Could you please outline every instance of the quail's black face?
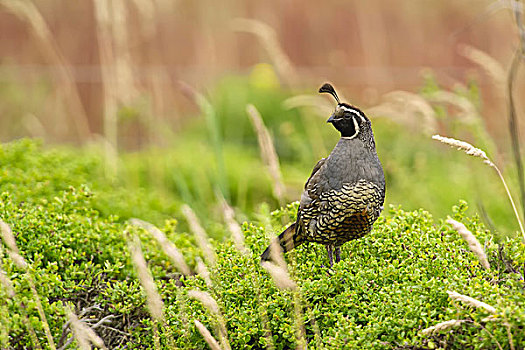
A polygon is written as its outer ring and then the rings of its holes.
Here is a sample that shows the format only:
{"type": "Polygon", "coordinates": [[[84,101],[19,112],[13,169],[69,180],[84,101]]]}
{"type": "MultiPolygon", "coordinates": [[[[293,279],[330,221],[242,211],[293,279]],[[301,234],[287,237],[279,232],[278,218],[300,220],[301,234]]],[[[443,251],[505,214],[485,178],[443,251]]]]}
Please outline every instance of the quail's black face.
{"type": "Polygon", "coordinates": [[[369,121],[364,114],[364,113],[357,108],[349,105],[345,103],[339,103],[336,108],[334,112],[326,122],[332,123],[337,130],[341,132],[341,136],[348,139],[352,139],[358,136],[360,132],[369,126],[369,121]]]}
{"type": "Polygon", "coordinates": [[[346,103],[341,103],[337,94],[331,84],[325,83],[319,90],[320,93],[329,93],[335,98],[338,104],[334,112],[326,122],[332,123],[337,130],[341,132],[341,137],[347,139],[352,139],[357,137],[366,138],[366,134],[371,135],[371,123],[361,110],[346,103]]]}

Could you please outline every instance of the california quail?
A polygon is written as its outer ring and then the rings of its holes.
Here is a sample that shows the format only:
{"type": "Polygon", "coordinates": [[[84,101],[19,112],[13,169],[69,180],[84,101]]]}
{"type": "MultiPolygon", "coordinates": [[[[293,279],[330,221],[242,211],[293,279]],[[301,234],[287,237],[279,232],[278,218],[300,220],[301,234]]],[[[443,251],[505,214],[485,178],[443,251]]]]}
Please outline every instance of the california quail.
{"type": "MultiPolygon", "coordinates": [[[[327,249],[330,266],[333,266],[333,253],[335,249],[335,261],[340,262],[340,246],[350,240],[357,239],[369,233],[383,208],[385,193],[385,179],[383,169],[376,152],[375,142],[370,121],[360,109],[346,103],[341,103],[332,85],[326,83],[320,88],[319,93],[330,93],[338,103],[334,112],[327,121],[332,124],[341,134],[341,138],[328,157],[320,160],[315,166],[302,193],[296,221],[278,236],[278,242],[285,253],[305,242],[323,243],[327,249]]],[[[261,261],[270,260],[270,246],[261,256],[261,261]]]]}

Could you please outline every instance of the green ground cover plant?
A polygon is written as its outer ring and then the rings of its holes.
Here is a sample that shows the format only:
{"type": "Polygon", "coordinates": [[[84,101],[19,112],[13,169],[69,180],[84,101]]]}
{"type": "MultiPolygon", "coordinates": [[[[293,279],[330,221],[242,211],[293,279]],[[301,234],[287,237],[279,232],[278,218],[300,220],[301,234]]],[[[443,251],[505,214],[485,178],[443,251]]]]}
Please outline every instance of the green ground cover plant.
{"type": "Polygon", "coordinates": [[[195,321],[201,322],[222,347],[286,349],[307,342],[309,348],[359,347],[380,348],[520,348],[524,346],[523,323],[525,245],[517,238],[498,238],[487,230],[478,217],[467,214],[467,203],[461,202],[450,210],[450,216],[462,223],[478,238],[491,268],[485,268],[460,235],[448,224],[423,210],[407,211],[391,205],[379,220],[371,234],[344,246],[342,262],[329,270],[323,246],[314,245],[303,246],[286,256],[288,280],[278,281],[260,265],[259,255],[270,239],[294,218],[297,202],[277,211],[262,205],[242,227],[245,251],[241,252],[230,237],[225,224],[217,223],[208,226],[215,262],[206,257],[184,218],[163,220],[158,227],[178,249],[193,272],[183,276],[149,232],[114,215],[103,214],[97,207],[97,197],[106,195],[84,185],[95,170],[96,160],[72,157],[67,151],[44,151],[30,140],[2,146],[2,158],[12,166],[4,167],[0,206],[1,219],[11,228],[19,253],[28,265],[25,269],[17,265],[9,245],[3,240],[1,266],[13,289],[2,285],[1,340],[3,348],[37,347],[34,338],[42,348],[51,347],[46,335],[46,322],[57,349],[75,345],[67,315],[69,308],[77,314],[83,324],[93,328],[108,348],[127,346],[131,348],[207,348],[206,342],[198,330],[195,321]],[[162,302],[162,318],[156,321],[149,313],[149,302],[130,257],[129,244],[136,234],[139,238],[144,258],[162,302]],[[494,309],[467,304],[447,292],[456,292],[487,304],[494,309]],[[196,292],[205,292],[216,304],[196,292]],[[455,323],[435,328],[431,327],[450,321],[455,323]],[[39,314],[39,302],[45,317],[39,314]]]}
{"type": "MultiPolygon", "coordinates": [[[[511,325],[512,341],[517,348],[524,345],[520,330],[523,325],[523,275],[508,271],[522,265],[524,246],[519,240],[507,240],[496,244],[477,218],[464,217],[467,204],[463,202],[453,208],[453,218],[463,222],[478,237],[487,252],[492,268],[486,270],[454,229],[441,220],[435,220],[429,213],[422,210],[410,212],[391,207],[370,235],[344,246],[342,262],[329,271],[323,246],[310,245],[298,248],[289,258],[290,275],[297,284],[297,289],[290,291],[277,288],[266,271],[260,267],[258,254],[243,255],[230,243],[217,246],[217,263],[211,270],[211,285],[207,286],[202,278],[185,280],[185,290],[207,290],[218,303],[225,320],[232,348],[292,348],[298,343],[295,318],[299,317],[307,343],[314,348],[468,348],[490,348],[499,343],[508,348],[510,339],[503,324],[507,319],[511,325]],[[483,309],[475,309],[452,301],[446,291],[456,291],[483,301],[497,308],[494,315],[483,309]],[[423,336],[421,330],[451,319],[461,319],[466,323],[452,331],[423,336]],[[294,303],[300,303],[301,314],[294,313],[294,303]]],[[[214,314],[197,301],[188,302],[183,293],[177,301],[166,303],[166,313],[184,315],[174,327],[181,347],[205,347],[202,338],[192,326],[185,326],[182,320],[196,317],[213,330],[215,319],[214,314]]],[[[267,242],[263,229],[254,225],[244,224],[247,248],[259,253],[267,242]]],[[[293,217],[296,207],[290,205],[284,213],[293,217]]],[[[278,218],[283,212],[273,212],[274,222],[279,222],[278,218]]]]}
{"type": "MultiPolygon", "coordinates": [[[[0,254],[2,272],[0,343],[2,348],[67,348],[89,343],[108,348],[253,348],[284,349],[298,347],[321,348],[449,349],[522,348],[525,342],[522,336],[523,321],[524,243],[512,234],[518,228],[499,178],[481,162],[440,146],[428,136],[421,125],[409,125],[378,113],[372,122],[387,179],[387,208],[370,235],[344,246],[342,262],[329,270],[323,246],[306,245],[287,255],[285,263],[261,266],[259,256],[270,240],[294,219],[300,190],[311,166],[336,143],[336,135],[316,127],[326,118],[306,107],[290,108],[290,96],[274,88],[255,89],[240,78],[226,80],[209,97],[199,96],[205,118],[195,118],[170,144],[119,154],[115,174],[107,176],[103,148],[95,144],[81,148],[44,146],[40,141],[24,139],[0,146],[0,217],[15,237],[16,249],[3,237],[0,254]],[[275,146],[285,192],[282,199],[276,197],[271,175],[259,153],[259,147],[245,107],[252,102],[275,146]],[[449,215],[472,231],[486,257],[482,260],[446,220],[449,215]],[[228,203],[236,209],[227,214],[217,192],[229,193],[228,203]],[[159,227],[155,231],[132,218],[142,219],[159,227]],[[458,200],[465,197],[473,207],[467,211],[467,204],[458,200]],[[475,212],[487,212],[482,222],[475,212]],[[281,203],[293,203],[275,211],[281,203]],[[168,255],[176,250],[179,257],[168,255]]],[[[461,130],[489,150],[495,147],[487,138],[479,118],[467,126],[460,119],[446,126],[446,130],[461,130]]],[[[432,95],[441,89],[430,78],[420,96],[432,95]]],[[[476,101],[476,89],[455,91],[456,95],[476,101]]],[[[436,106],[437,122],[448,122],[448,110],[436,106]]]]}

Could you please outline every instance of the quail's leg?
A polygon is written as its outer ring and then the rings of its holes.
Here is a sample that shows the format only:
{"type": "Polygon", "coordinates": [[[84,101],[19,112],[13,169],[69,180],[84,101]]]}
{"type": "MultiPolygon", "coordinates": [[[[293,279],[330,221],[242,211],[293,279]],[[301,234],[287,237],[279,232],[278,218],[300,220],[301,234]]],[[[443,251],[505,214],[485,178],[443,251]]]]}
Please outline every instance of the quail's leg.
{"type": "Polygon", "coordinates": [[[340,262],[341,258],[341,251],[339,246],[335,248],[335,262],[338,263],[340,262]]]}
{"type": "Polygon", "coordinates": [[[328,255],[330,266],[331,268],[333,265],[333,245],[326,245],[326,247],[328,255]]]}

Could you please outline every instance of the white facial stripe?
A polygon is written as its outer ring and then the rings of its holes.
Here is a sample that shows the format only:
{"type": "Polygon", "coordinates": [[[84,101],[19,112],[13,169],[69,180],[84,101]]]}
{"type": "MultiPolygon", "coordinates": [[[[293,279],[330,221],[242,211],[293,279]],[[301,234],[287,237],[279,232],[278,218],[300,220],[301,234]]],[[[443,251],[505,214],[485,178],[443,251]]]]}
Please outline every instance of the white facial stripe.
{"type": "Polygon", "coordinates": [[[339,108],[343,109],[344,111],[351,112],[351,113],[356,115],[360,117],[362,122],[365,122],[366,120],[363,116],[361,112],[355,109],[347,107],[343,105],[339,105],[339,108]]]}
{"type": "Polygon", "coordinates": [[[354,135],[347,137],[341,137],[344,139],[352,139],[356,137],[360,131],[359,126],[355,117],[352,117],[353,123],[354,123],[355,131],[354,135]]]}

